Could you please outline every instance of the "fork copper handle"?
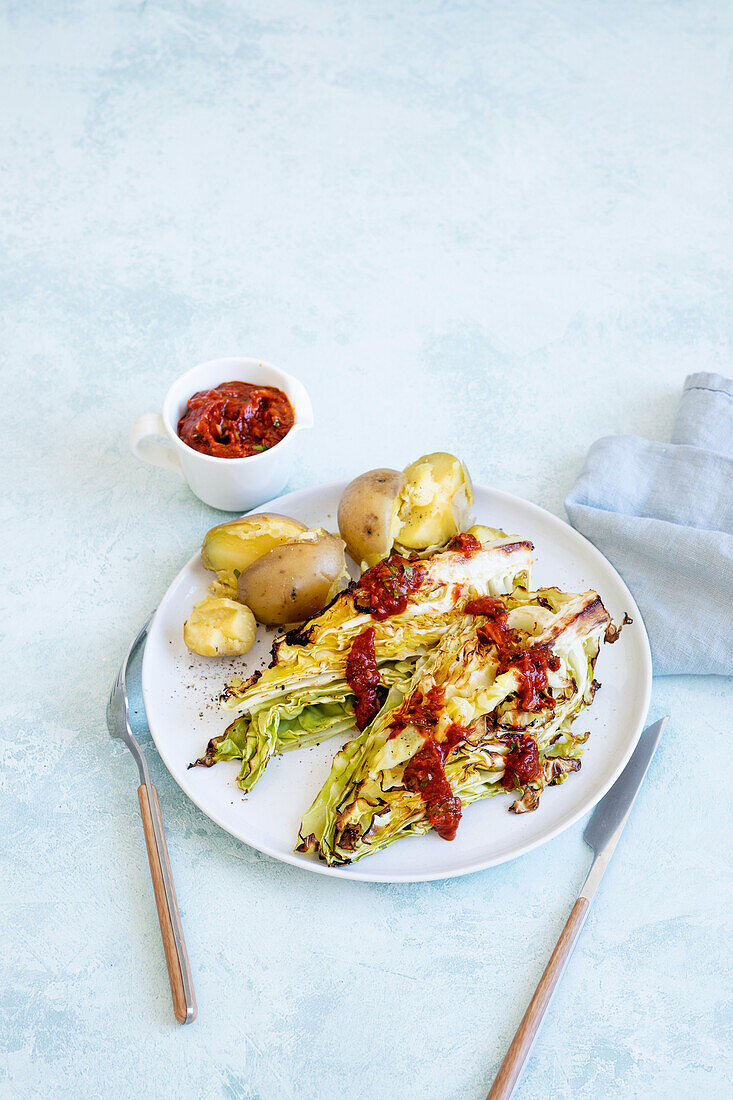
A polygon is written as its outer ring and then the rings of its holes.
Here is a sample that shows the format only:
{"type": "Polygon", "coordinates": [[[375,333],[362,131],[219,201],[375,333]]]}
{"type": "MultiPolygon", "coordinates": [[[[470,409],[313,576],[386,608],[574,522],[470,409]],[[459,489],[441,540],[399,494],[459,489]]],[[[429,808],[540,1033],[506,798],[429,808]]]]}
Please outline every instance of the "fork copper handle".
{"type": "Polygon", "coordinates": [[[189,973],[190,998],[187,998],[184,982],[184,967],[188,971],[188,961],[169,860],[167,847],[156,787],[142,784],[138,787],[138,795],[150,869],[170,983],[175,1017],[181,1025],[196,1019],[197,1009],[189,973]],[[170,894],[166,893],[164,876],[168,878],[170,894]]]}

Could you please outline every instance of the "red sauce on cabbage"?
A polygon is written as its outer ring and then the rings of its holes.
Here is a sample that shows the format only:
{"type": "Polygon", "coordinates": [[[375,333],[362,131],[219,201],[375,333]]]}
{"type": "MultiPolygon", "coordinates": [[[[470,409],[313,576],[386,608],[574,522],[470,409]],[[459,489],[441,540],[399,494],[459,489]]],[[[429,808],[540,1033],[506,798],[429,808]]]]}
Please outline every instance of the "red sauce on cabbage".
{"type": "Polygon", "coordinates": [[[505,758],[505,771],[501,781],[506,790],[511,790],[518,786],[522,786],[537,778],[541,771],[537,742],[530,735],[522,734],[515,739],[509,752],[505,758]]]}
{"type": "Polygon", "coordinates": [[[444,840],[454,840],[462,814],[461,799],[454,795],[445,773],[445,760],[455,746],[465,735],[467,731],[454,723],[448,729],[444,740],[440,741],[428,736],[423,746],[408,763],[405,769],[403,781],[407,789],[420,795],[426,805],[426,815],[436,833],[444,840]]]}
{"type": "Polygon", "coordinates": [[[422,731],[432,729],[436,723],[443,705],[444,697],[444,690],[435,684],[425,695],[418,689],[405,699],[399,708],[396,708],[391,717],[389,739],[394,738],[406,725],[411,725],[422,731]]]}
{"type": "Polygon", "coordinates": [[[357,728],[362,731],[371,721],[380,709],[380,705],[376,689],[380,682],[375,653],[375,628],[370,627],[357,636],[352,643],[346,665],[346,680],[356,697],[355,710],[355,717],[357,728]]]}
{"type": "Polygon", "coordinates": [[[468,533],[461,533],[450,540],[447,545],[446,550],[460,551],[466,558],[472,557],[482,549],[482,545],[480,541],[472,535],[468,533]]]}
{"type": "Polygon", "coordinates": [[[392,615],[400,613],[406,608],[410,595],[418,589],[425,576],[425,567],[420,561],[408,559],[397,554],[393,554],[364,572],[354,589],[355,605],[358,610],[368,612],[374,619],[381,621],[392,615]]]}
{"type": "Polygon", "coordinates": [[[500,660],[499,672],[505,672],[512,668],[518,672],[520,677],[518,691],[520,703],[523,710],[529,712],[537,712],[547,707],[551,708],[556,705],[556,701],[548,691],[548,670],[556,671],[561,666],[558,657],[553,653],[549,643],[528,647],[516,656],[506,655],[500,660]]]}
{"type": "Polygon", "coordinates": [[[553,653],[549,643],[523,645],[521,635],[507,626],[508,612],[502,600],[495,597],[481,597],[468,603],[465,609],[467,613],[486,617],[487,621],[477,629],[477,636],[484,644],[497,646],[500,674],[514,668],[519,676],[518,693],[521,708],[529,713],[555,706],[555,700],[548,691],[548,670],[555,671],[560,667],[559,658],[553,653]]]}
{"type": "Polygon", "coordinates": [[[461,738],[465,736],[466,730],[456,724],[450,725],[443,740],[437,740],[432,734],[443,706],[444,690],[436,684],[424,694],[417,689],[394,713],[391,720],[390,739],[395,738],[405,726],[411,725],[425,734],[424,744],[407,764],[403,777],[405,788],[420,795],[426,806],[426,815],[434,830],[445,840],[453,840],[462,814],[461,800],[453,793],[445,774],[445,759],[461,738]]]}

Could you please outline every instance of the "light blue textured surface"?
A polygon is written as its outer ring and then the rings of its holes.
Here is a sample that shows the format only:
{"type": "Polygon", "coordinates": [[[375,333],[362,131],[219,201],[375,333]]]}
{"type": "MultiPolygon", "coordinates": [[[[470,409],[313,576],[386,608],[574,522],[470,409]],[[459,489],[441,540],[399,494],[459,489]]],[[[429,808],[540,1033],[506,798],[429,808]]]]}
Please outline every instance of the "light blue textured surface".
{"type": "MultiPolygon", "coordinates": [[[[133,762],[105,737],[104,702],[128,640],[216,517],[169,474],[137,464],[126,451],[129,422],[159,404],[172,377],[216,354],[258,354],[300,375],[312,394],[319,426],[304,443],[293,489],[445,447],[465,457],[476,479],[528,497],[557,513],[593,439],[622,431],[666,440],[684,375],[700,369],[730,374],[729,64],[731,7],[726,3],[299,3],[286,0],[89,3],[4,4],[0,82],[4,408],[3,800],[0,809],[0,1096],[17,1097],[431,1098],[483,1098],[578,889],[589,860],[578,827],[515,863],[460,880],[414,886],[347,885],[274,863],[225,835],[180,795],[150,747],[195,976],[200,1019],[185,1030],[174,1024],[137,808],[133,762]]],[[[730,680],[681,678],[656,681],[650,717],[673,717],[516,1096],[520,1098],[722,1097],[729,1094],[729,865],[730,680]]]]}

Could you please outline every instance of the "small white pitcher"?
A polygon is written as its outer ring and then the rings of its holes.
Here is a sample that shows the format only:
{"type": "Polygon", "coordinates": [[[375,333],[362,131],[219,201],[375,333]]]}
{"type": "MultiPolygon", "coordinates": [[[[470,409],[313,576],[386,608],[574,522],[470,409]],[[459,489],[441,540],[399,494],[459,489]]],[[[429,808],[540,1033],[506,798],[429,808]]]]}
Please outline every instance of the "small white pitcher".
{"type": "Polygon", "coordinates": [[[293,462],[297,434],[313,425],[313,410],[307,391],[299,380],[272,365],[253,358],[230,357],[205,362],[184,373],[172,384],[164,400],[162,413],[146,413],[136,419],[130,432],[130,445],[134,455],[146,462],[172,470],[184,478],[195,495],[212,507],[226,511],[245,512],[278,495],[286,485],[293,462]],[[222,458],[201,453],[185,444],[177,434],[177,426],[192,394],[233,380],[278,387],[288,396],[295,413],[295,423],[286,436],[270,449],[251,456],[239,458],[222,458]]]}

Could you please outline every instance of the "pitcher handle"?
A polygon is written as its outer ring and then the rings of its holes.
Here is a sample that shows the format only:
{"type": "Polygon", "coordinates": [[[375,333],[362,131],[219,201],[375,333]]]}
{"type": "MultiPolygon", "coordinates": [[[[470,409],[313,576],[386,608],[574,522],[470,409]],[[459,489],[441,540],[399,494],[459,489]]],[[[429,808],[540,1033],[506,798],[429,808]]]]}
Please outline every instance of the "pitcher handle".
{"type": "Polygon", "coordinates": [[[132,453],[138,458],[150,464],[171,470],[183,478],[184,474],[178,456],[175,452],[169,438],[163,418],[159,413],[150,412],[140,415],[132,425],[129,440],[132,453]]]}

